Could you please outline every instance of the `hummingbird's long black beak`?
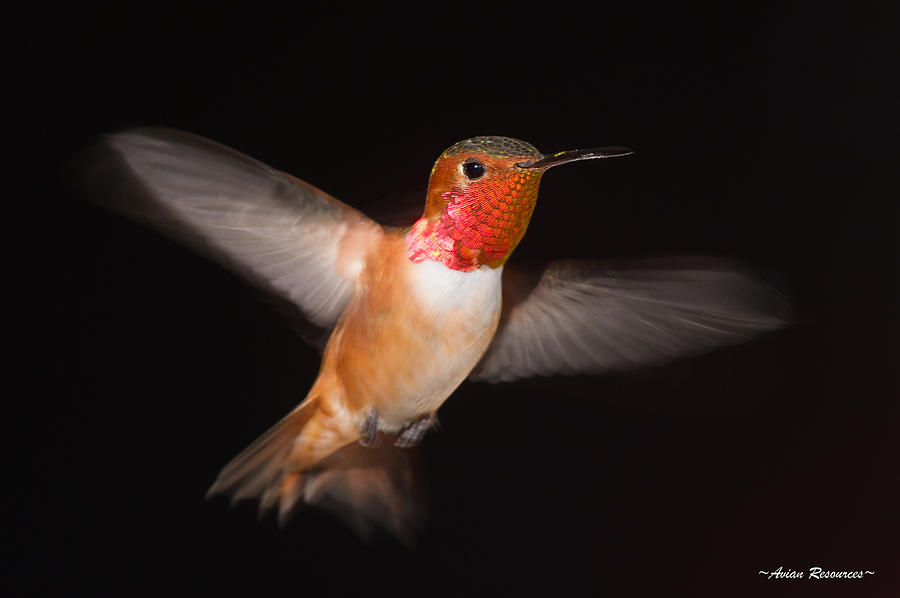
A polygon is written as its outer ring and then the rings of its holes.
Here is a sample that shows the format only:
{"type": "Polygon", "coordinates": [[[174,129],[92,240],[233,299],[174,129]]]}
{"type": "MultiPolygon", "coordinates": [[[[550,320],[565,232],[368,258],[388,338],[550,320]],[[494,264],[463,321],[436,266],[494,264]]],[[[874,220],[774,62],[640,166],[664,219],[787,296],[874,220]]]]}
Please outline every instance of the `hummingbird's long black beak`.
{"type": "Polygon", "coordinates": [[[521,168],[540,168],[544,169],[574,161],[589,159],[625,156],[634,153],[633,151],[628,148],[616,146],[597,148],[582,150],[576,150],[564,151],[553,154],[544,154],[539,160],[532,162],[522,162],[515,164],[521,168]]]}

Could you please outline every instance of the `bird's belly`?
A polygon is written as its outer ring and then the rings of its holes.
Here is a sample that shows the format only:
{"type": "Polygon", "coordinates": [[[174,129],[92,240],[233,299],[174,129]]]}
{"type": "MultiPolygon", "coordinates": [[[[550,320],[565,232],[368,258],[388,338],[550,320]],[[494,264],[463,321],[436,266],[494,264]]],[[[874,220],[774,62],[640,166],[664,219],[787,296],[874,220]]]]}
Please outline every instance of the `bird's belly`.
{"type": "Polygon", "coordinates": [[[338,368],[348,403],[352,408],[374,407],[379,415],[381,429],[394,432],[412,420],[435,411],[467,376],[486,350],[496,330],[501,306],[500,269],[487,269],[465,273],[454,271],[434,262],[411,264],[402,285],[374,290],[349,313],[340,332],[341,347],[338,368]],[[391,293],[391,299],[380,296],[381,292],[391,293]]]}
{"type": "Polygon", "coordinates": [[[487,323],[480,333],[472,333],[465,330],[461,318],[447,318],[443,327],[434,329],[434,333],[421,339],[409,353],[406,363],[396,368],[390,393],[379,395],[376,407],[384,423],[384,429],[397,428],[410,421],[436,410],[465,379],[485,352],[496,327],[496,323],[487,323]]]}

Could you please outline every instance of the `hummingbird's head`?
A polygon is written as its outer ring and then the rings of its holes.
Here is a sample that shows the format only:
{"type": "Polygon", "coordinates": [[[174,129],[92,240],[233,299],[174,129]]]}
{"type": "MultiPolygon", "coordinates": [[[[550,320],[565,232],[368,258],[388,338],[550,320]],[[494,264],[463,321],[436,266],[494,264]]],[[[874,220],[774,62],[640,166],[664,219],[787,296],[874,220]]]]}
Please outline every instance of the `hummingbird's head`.
{"type": "Polygon", "coordinates": [[[503,265],[523,237],[536,203],[540,178],[547,169],[559,164],[577,160],[625,155],[631,153],[629,149],[616,147],[542,154],[531,144],[507,137],[481,136],[458,142],[443,152],[432,167],[423,217],[417,221],[407,236],[409,257],[415,261],[430,259],[457,270],[469,270],[485,265],[495,268],[503,265]]]}

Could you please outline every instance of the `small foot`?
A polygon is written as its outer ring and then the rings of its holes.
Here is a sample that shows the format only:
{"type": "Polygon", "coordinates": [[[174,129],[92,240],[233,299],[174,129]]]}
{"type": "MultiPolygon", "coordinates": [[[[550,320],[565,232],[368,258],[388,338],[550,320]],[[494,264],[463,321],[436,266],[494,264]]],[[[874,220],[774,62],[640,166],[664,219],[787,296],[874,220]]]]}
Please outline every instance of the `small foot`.
{"type": "Polygon", "coordinates": [[[394,443],[395,446],[402,448],[407,448],[415,446],[420,443],[428,429],[432,426],[436,419],[435,414],[430,414],[407,424],[402,428],[398,437],[394,443]]]}
{"type": "Polygon", "coordinates": [[[378,441],[378,426],[379,418],[377,413],[374,409],[370,409],[363,424],[359,441],[362,446],[369,447],[373,447],[377,445],[378,441]]]}

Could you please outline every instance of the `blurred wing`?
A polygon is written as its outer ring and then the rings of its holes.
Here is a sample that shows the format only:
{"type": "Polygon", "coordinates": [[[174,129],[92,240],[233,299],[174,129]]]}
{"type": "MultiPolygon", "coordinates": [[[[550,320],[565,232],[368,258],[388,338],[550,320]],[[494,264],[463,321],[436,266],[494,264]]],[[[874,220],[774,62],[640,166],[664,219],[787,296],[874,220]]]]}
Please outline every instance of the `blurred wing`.
{"type": "Polygon", "coordinates": [[[507,381],[528,376],[568,373],[594,373],[659,363],[747,340],[756,334],[782,326],[787,309],[785,301],[770,288],[716,260],[697,258],[690,260],[657,259],[616,264],[581,261],[552,262],[529,280],[504,272],[504,314],[495,339],[470,378],[492,382],[507,381]]]}
{"type": "Polygon", "coordinates": [[[293,303],[317,326],[331,327],[343,311],[353,291],[355,279],[368,252],[381,233],[382,228],[357,211],[309,185],[224,146],[184,132],[165,129],[138,129],[108,136],[86,156],[88,192],[97,203],[153,228],[235,271],[257,285],[293,303]]]}

